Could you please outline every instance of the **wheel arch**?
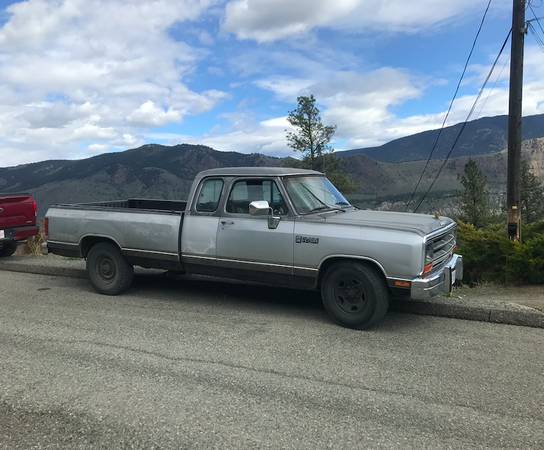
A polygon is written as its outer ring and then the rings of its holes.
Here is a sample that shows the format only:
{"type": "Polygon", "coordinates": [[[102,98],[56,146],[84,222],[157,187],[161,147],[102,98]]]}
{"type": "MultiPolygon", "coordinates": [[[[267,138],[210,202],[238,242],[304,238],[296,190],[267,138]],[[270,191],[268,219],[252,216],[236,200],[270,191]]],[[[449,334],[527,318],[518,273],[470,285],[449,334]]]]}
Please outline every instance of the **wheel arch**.
{"type": "Polygon", "coordinates": [[[99,243],[106,242],[111,243],[118,247],[121,252],[121,247],[117,241],[110,236],[98,235],[84,235],[81,239],[79,243],[80,252],[82,257],[85,258],[87,257],[88,253],[93,246],[99,243]]]}
{"type": "Polygon", "coordinates": [[[372,258],[362,256],[344,255],[331,255],[322,260],[319,266],[319,270],[317,280],[316,287],[319,288],[321,287],[321,283],[324,276],[328,269],[333,265],[340,262],[357,262],[362,264],[375,270],[379,274],[381,275],[387,286],[387,275],[383,266],[379,262],[372,258]]]}

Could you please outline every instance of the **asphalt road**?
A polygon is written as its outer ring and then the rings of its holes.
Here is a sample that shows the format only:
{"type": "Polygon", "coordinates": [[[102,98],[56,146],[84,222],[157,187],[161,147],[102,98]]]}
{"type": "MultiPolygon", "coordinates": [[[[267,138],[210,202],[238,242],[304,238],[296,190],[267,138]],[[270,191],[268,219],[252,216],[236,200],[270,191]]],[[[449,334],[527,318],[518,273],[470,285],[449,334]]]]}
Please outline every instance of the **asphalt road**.
{"type": "Polygon", "coordinates": [[[544,329],[540,329],[391,313],[380,328],[365,332],[347,330],[330,323],[321,308],[318,297],[310,293],[200,281],[174,281],[160,276],[138,277],[134,288],[126,296],[108,297],[95,294],[85,280],[6,272],[0,274],[0,448],[257,448],[484,448],[544,448],[544,329]]]}

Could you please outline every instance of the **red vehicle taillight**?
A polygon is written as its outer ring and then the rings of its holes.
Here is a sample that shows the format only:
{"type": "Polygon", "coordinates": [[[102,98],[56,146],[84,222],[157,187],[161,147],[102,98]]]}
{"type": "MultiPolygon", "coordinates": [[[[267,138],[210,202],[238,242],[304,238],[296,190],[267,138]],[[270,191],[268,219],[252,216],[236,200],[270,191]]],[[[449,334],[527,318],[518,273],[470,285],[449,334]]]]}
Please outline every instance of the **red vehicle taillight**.
{"type": "Polygon", "coordinates": [[[46,241],[48,239],[49,229],[49,219],[46,217],[43,222],[43,233],[45,237],[46,241]]]}
{"type": "Polygon", "coordinates": [[[34,199],[32,204],[34,215],[36,218],[37,216],[37,203],[34,199]]]}

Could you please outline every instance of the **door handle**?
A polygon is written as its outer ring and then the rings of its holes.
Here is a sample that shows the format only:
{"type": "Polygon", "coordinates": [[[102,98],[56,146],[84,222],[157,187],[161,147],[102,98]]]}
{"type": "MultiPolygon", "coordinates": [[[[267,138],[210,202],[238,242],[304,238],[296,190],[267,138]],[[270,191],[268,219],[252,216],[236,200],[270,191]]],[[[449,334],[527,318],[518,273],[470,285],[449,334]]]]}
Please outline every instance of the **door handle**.
{"type": "Polygon", "coordinates": [[[224,225],[233,225],[234,223],[234,221],[226,220],[221,220],[221,224],[224,225]]]}

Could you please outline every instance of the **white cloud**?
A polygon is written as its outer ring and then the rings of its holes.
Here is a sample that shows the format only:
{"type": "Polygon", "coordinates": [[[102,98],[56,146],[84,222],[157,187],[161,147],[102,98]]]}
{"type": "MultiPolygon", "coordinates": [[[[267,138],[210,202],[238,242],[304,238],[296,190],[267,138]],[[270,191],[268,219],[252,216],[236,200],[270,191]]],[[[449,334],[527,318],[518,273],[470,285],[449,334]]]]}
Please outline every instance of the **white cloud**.
{"type": "MultiPolygon", "coordinates": [[[[400,120],[391,110],[395,106],[420,96],[423,91],[422,80],[415,79],[403,70],[391,68],[382,68],[364,74],[342,71],[322,71],[319,79],[273,77],[259,80],[255,83],[260,87],[272,91],[279,99],[291,101],[298,95],[314,94],[318,100],[324,123],[337,125],[335,140],[343,144],[342,149],[378,145],[396,138],[439,126],[441,118],[440,114],[425,116],[415,116],[400,120]]],[[[251,119],[251,114],[247,112],[225,115],[231,122],[231,130],[218,129],[208,135],[195,138],[184,136],[176,141],[200,143],[219,149],[249,153],[257,152],[277,156],[297,156],[295,152],[287,146],[285,135],[290,126],[285,116],[275,117],[257,122],[251,119]]]]}
{"type": "Polygon", "coordinates": [[[108,150],[108,145],[104,144],[92,144],[88,146],[88,150],[93,153],[99,154],[104,152],[108,150]]]}
{"type": "Polygon", "coordinates": [[[276,156],[289,156],[292,152],[286,148],[285,139],[285,130],[291,127],[285,117],[278,117],[256,122],[250,120],[243,122],[243,126],[235,127],[232,131],[225,133],[213,134],[202,137],[201,141],[206,145],[228,151],[240,151],[244,153],[261,153],[276,156]]]}
{"type": "Polygon", "coordinates": [[[292,101],[296,96],[309,90],[313,86],[314,81],[310,79],[295,78],[284,76],[276,76],[274,77],[258,80],[254,83],[260,88],[274,92],[278,98],[288,101],[292,101]]]}
{"type": "Polygon", "coordinates": [[[223,26],[226,31],[233,33],[240,39],[251,39],[261,42],[269,42],[305,33],[316,27],[342,28],[354,31],[367,31],[416,32],[458,17],[467,12],[482,6],[472,0],[420,0],[416,1],[396,0],[273,0],[232,0],[226,5],[223,26]]]}
{"type": "Polygon", "coordinates": [[[226,96],[219,90],[197,92],[190,90],[183,82],[199,62],[201,55],[186,44],[171,37],[169,30],[174,24],[197,19],[214,0],[157,0],[152,2],[145,0],[62,0],[56,1],[30,0],[7,7],[7,20],[0,28],[0,150],[2,165],[52,157],[83,156],[81,148],[97,149],[93,144],[113,147],[121,143],[140,142],[139,137],[148,129],[183,120],[187,115],[208,111],[226,96]],[[10,148],[19,148],[19,152],[9,152],[10,148]]]}
{"type": "Polygon", "coordinates": [[[167,110],[157,107],[153,101],[149,100],[140,105],[140,106],[128,116],[128,121],[137,125],[150,126],[161,126],[171,122],[175,122],[181,120],[181,113],[171,108],[167,110]]]}
{"type": "Polygon", "coordinates": [[[230,129],[226,131],[218,127],[207,134],[200,136],[191,136],[172,133],[152,133],[146,136],[156,142],[166,145],[173,145],[184,143],[206,145],[221,151],[234,151],[244,153],[259,153],[274,156],[294,156],[292,151],[286,147],[285,138],[285,130],[291,128],[285,116],[273,118],[261,121],[255,121],[250,114],[240,113],[234,113],[223,116],[232,123],[230,129]]]}
{"type": "Polygon", "coordinates": [[[340,19],[356,9],[358,1],[354,0],[319,1],[315,0],[277,0],[273,2],[266,0],[237,0],[229,2],[226,6],[224,25],[225,30],[235,33],[239,38],[254,39],[262,42],[271,41],[297,34],[303,33],[316,26],[325,25],[340,19]]]}
{"type": "Polygon", "coordinates": [[[114,128],[110,127],[102,127],[91,123],[87,123],[74,129],[70,137],[70,140],[76,140],[74,141],[85,140],[108,140],[113,139],[117,137],[117,133],[114,128]]]}
{"type": "MultiPolygon", "coordinates": [[[[313,80],[282,77],[275,77],[259,80],[256,84],[260,87],[271,91],[281,99],[291,100],[298,95],[314,94],[320,103],[324,122],[338,125],[336,137],[350,145],[372,145],[398,137],[402,130],[396,123],[398,119],[391,111],[392,107],[420,96],[422,92],[421,81],[415,79],[402,70],[384,67],[364,74],[348,71],[321,71],[319,77],[313,80]]],[[[405,124],[404,128],[409,127],[416,128],[415,124],[405,124]]]]}
{"type": "MultiPolygon", "coordinates": [[[[271,92],[280,100],[292,102],[297,95],[314,94],[319,102],[324,122],[337,125],[336,141],[338,149],[344,149],[379,145],[394,139],[431,129],[440,128],[448,104],[441,105],[443,109],[427,114],[400,116],[396,113],[396,107],[410,101],[416,101],[423,96],[428,85],[436,85],[436,80],[415,76],[404,70],[386,67],[363,73],[351,71],[333,70],[321,66],[316,70],[312,70],[314,77],[305,72],[302,77],[272,76],[256,80],[255,85],[271,92]]],[[[284,133],[289,126],[285,116],[273,117],[266,120],[256,121],[251,111],[246,109],[248,105],[242,105],[239,111],[223,114],[223,118],[229,121],[230,127],[217,127],[209,134],[202,136],[171,135],[153,136],[167,144],[174,144],[182,142],[203,143],[217,149],[247,153],[257,152],[280,156],[297,156],[287,146],[284,133]]],[[[544,68],[541,50],[529,44],[526,48],[524,99],[524,115],[544,113],[544,68]]],[[[497,72],[492,78],[489,86],[484,92],[473,118],[507,113],[508,101],[508,87],[504,75],[497,72]]],[[[452,125],[464,120],[475,99],[476,93],[460,95],[453,106],[447,125],[452,125]]],[[[480,74],[489,71],[489,65],[482,64],[471,69],[478,75],[465,90],[476,91],[481,83],[480,74]]]]}
{"type": "MultiPolygon", "coordinates": [[[[544,113],[544,55],[538,46],[527,44],[525,47],[524,66],[523,115],[531,115],[544,113]]],[[[507,57],[500,60],[476,108],[472,118],[508,114],[508,99],[509,61],[507,57]]],[[[458,123],[465,119],[476,98],[476,94],[460,96],[454,104],[448,124],[458,123]]],[[[468,80],[478,90],[491,68],[491,64],[478,64],[472,66],[471,71],[476,75],[468,80]]]]}

